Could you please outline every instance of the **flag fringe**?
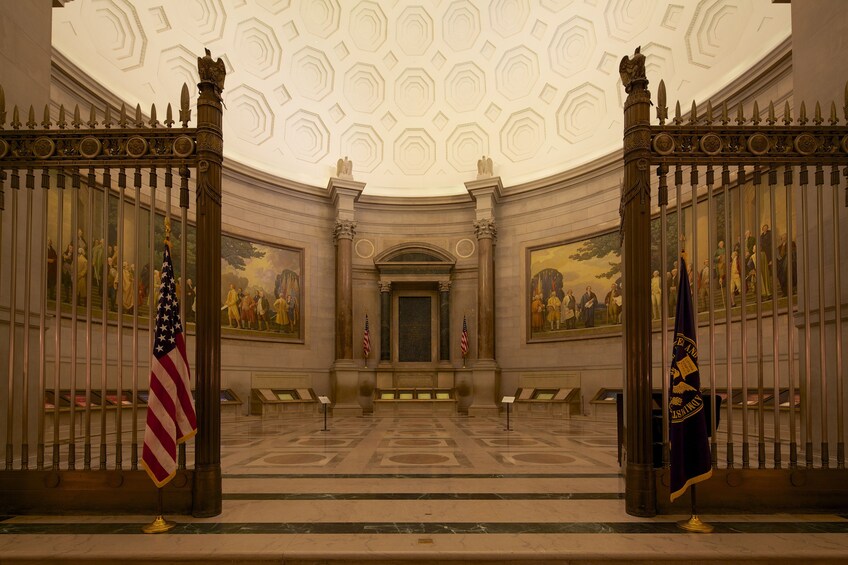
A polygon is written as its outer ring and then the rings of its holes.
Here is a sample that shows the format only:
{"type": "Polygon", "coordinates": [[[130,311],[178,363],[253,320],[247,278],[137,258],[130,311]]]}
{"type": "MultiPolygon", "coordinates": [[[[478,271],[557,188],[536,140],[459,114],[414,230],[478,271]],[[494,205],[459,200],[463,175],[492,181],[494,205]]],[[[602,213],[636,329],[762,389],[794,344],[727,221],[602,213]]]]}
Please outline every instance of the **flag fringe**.
{"type": "Polygon", "coordinates": [[[700,475],[690,478],[686,482],[681,488],[674,492],[670,493],[670,501],[672,502],[676,499],[684,494],[689,487],[700,482],[708,480],[712,475],[712,468],[708,471],[700,475]]]}
{"type": "Polygon", "coordinates": [[[141,465],[144,469],[149,477],[157,488],[162,488],[176,476],[176,470],[170,474],[161,481],[158,480],[155,475],[148,467],[146,463],[142,459],[141,465]]]}
{"type": "Polygon", "coordinates": [[[197,429],[194,429],[180,438],[177,439],[177,444],[184,443],[195,436],[197,433],[197,429]]]}

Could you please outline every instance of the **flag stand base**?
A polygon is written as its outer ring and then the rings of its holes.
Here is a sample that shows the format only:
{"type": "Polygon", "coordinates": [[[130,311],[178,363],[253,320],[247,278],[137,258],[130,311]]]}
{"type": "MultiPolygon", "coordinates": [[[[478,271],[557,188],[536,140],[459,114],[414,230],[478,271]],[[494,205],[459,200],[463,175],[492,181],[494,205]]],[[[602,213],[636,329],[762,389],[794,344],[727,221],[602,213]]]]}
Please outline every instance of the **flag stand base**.
{"type": "Polygon", "coordinates": [[[168,521],[163,517],[163,496],[162,489],[160,486],[157,490],[157,517],[149,524],[143,527],[142,530],[145,534],[150,534],[163,533],[172,530],[176,524],[168,521]]]}
{"type": "Polygon", "coordinates": [[[171,530],[175,525],[175,523],[167,521],[162,515],[158,515],[154,521],[147,525],[142,528],[142,531],[147,534],[163,533],[171,530]]]}
{"type": "Polygon", "coordinates": [[[694,514],[687,520],[677,522],[677,526],[681,529],[686,531],[698,533],[709,533],[713,532],[714,528],[712,525],[702,522],[697,515],[694,514]]]}
{"type": "Polygon", "coordinates": [[[683,530],[696,533],[709,533],[713,532],[714,528],[712,525],[702,522],[698,516],[696,509],[696,485],[692,484],[690,489],[691,505],[691,516],[689,520],[676,522],[678,527],[683,530]]]}

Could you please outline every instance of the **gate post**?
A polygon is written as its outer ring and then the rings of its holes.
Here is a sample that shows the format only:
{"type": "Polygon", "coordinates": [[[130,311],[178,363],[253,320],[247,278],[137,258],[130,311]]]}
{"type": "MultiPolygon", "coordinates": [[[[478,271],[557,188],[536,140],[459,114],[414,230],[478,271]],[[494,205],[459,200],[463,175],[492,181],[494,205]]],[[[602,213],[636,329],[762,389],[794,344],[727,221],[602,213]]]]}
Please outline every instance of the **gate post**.
{"type": "Polygon", "coordinates": [[[626,434],[625,499],[627,513],[636,516],[654,516],[656,512],[656,487],[653,468],[651,439],[651,403],[652,381],[650,273],[650,195],[649,156],[651,135],[650,128],[650,93],[647,88],[648,81],[645,75],[645,58],[638,47],[632,58],[624,57],[620,65],[622,83],[628,95],[624,105],[624,135],[623,139],[624,171],[620,208],[623,245],[624,299],[625,310],[624,321],[626,434]]]}
{"type": "Polygon", "coordinates": [[[207,48],[205,57],[198,59],[199,85],[200,94],[197,105],[197,154],[198,160],[196,186],[197,209],[196,213],[197,235],[196,270],[197,274],[196,367],[197,423],[195,470],[193,488],[193,515],[199,517],[218,516],[222,510],[221,446],[220,437],[220,373],[221,327],[220,312],[221,278],[221,204],[223,147],[222,126],[222,93],[226,71],[222,60],[213,61],[207,48]]]}

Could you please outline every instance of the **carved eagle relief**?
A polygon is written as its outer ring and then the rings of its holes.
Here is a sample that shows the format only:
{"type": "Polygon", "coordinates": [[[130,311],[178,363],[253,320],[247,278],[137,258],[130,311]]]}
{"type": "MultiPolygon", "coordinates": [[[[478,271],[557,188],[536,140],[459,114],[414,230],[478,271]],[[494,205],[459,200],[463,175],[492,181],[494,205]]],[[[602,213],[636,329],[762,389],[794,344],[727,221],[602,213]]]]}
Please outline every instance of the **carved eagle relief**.
{"type": "Polygon", "coordinates": [[[631,84],[634,80],[646,78],[645,69],[645,56],[640,52],[641,46],[636,48],[632,57],[624,56],[620,62],[619,69],[621,80],[626,92],[630,94],[631,88],[631,84]]]}
{"type": "Polygon", "coordinates": [[[226,73],[226,68],[223,60],[219,57],[217,61],[213,61],[210,50],[206,48],[204,57],[198,57],[198,70],[201,82],[206,81],[214,83],[219,94],[224,89],[224,85],[226,73]]]}

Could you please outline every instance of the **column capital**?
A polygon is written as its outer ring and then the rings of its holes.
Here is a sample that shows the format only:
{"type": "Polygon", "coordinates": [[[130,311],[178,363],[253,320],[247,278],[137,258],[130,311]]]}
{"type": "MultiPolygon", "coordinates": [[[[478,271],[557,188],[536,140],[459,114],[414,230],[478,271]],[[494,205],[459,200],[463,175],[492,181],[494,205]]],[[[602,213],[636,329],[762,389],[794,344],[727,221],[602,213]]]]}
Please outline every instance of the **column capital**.
{"type": "Polygon", "coordinates": [[[337,220],[334,227],[334,242],[337,242],[341,239],[346,239],[353,240],[356,232],[356,222],[351,220],[337,220]]]}
{"type": "Polygon", "coordinates": [[[477,220],[473,223],[476,235],[478,240],[483,239],[489,239],[496,240],[497,230],[494,218],[484,218],[477,220]]]}
{"type": "Polygon", "coordinates": [[[438,283],[440,292],[450,292],[451,284],[452,286],[452,281],[439,281],[438,283]]]}
{"type": "Polygon", "coordinates": [[[387,281],[378,281],[378,283],[379,289],[381,293],[390,293],[391,289],[392,283],[387,281]]]}

